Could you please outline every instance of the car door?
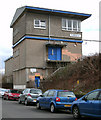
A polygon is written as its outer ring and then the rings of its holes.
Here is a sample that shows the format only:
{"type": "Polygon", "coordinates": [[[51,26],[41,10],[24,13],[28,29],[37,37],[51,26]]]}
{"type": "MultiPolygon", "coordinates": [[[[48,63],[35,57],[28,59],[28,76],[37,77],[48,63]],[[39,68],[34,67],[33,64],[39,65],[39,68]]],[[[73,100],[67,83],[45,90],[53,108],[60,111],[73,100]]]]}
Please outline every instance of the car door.
{"type": "Polygon", "coordinates": [[[54,97],[54,90],[49,90],[49,92],[46,97],[46,101],[45,99],[46,102],[45,103],[47,108],[50,108],[50,104],[54,97]]]}
{"type": "Polygon", "coordinates": [[[80,112],[84,115],[90,115],[94,114],[94,110],[96,110],[96,107],[94,107],[94,104],[97,98],[97,96],[99,92],[100,91],[94,91],[92,92],[87,95],[82,99],[80,105],[79,103],[80,112]]]}
{"type": "Polygon", "coordinates": [[[5,92],[4,97],[5,98],[7,98],[8,94],[9,94],[10,90],[9,90],[5,92]]]}
{"type": "Polygon", "coordinates": [[[20,97],[20,99],[23,103],[25,99],[26,90],[28,89],[25,89],[22,93],[20,97]]]}
{"type": "Polygon", "coordinates": [[[30,93],[30,89],[27,89],[25,93],[24,100],[27,98],[29,93],[30,93]]]}
{"type": "Polygon", "coordinates": [[[100,90],[97,98],[97,99],[93,101],[93,105],[94,111],[93,109],[93,114],[99,117],[101,117],[101,92],[100,90]]]}
{"type": "Polygon", "coordinates": [[[46,102],[46,98],[48,94],[49,91],[46,91],[42,96],[42,98],[41,96],[39,100],[40,106],[45,107],[47,107],[46,102]]]}

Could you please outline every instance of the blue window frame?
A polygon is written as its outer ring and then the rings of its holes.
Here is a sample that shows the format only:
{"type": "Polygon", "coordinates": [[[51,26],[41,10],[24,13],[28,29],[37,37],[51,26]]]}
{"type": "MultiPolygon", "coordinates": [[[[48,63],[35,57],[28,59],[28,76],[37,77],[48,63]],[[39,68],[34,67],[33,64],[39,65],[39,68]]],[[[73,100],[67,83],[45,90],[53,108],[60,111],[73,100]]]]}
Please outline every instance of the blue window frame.
{"type": "Polygon", "coordinates": [[[51,60],[61,60],[61,47],[48,47],[48,59],[51,60]]]}

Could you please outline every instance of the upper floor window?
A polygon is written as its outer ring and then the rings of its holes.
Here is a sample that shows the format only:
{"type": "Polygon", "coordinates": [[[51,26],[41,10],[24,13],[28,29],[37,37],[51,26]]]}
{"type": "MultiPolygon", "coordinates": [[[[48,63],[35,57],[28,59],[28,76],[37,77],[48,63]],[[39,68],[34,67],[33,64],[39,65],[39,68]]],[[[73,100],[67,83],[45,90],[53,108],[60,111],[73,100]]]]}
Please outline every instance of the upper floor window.
{"type": "Polygon", "coordinates": [[[34,28],[38,28],[45,29],[46,27],[46,21],[45,20],[41,20],[35,19],[34,22],[34,28]]]}
{"type": "Polygon", "coordinates": [[[65,19],[64,17],[62,20],[62,30],[72,31],[76,31],[80,32],[81,30],[81,21],[77,20],[65,19]]]}

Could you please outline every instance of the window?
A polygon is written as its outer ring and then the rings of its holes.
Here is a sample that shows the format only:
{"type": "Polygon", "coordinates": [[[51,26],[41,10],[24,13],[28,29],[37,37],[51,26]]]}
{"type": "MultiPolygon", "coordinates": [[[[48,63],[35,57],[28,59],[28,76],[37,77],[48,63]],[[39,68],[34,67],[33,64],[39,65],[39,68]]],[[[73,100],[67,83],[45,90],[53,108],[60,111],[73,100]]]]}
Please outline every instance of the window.
{"type": "Polygon", "coordinates": [[[49,91],[47,91],[43,94],[44,96],[45,98],[47,96],[49,91]]]}
{"type": "Polygon", "coordinates": [[[66,91],[68,92],[64,91],[59,91],[57,96],[60,97],[76,97],[73,92],[70,92],[66,91]]]}
{"type": "Polygon", "coordinates": [[[46,27],[46,21],[44,20],[39,20],[35,19],[34,22],[34,28],[38,28],[45,29],[46,27]]]}
{"type": "Polygon", "coordinates": [[[91,93],[87,96],[87,100],[95,100],[96,99],[99,92],[100,91],[96,91],[91,93]]]}
{"type": "Polygon", "coordinates": [[[48,96],[48,97],[51,96],[55,96],[55,91],[49,91],[48,96]]]}
{"type": "Polygon", "coordinates": [[[101,100],[101,91],[98,97],[98,100],[101,100]]]}
{"type": "Polygon", "coordinates": [[[62,30],[73,31],[79,31],[80,33],[81,27],[81,21],[77,20],[65,19],[63,17],[62,22],[62,30]]]}
{"type": "Polygon", "coordinates": [[[42,91],[37,89],[32,89],[31,88],[30,93],[37,94],[42,93],[42,91]]]}

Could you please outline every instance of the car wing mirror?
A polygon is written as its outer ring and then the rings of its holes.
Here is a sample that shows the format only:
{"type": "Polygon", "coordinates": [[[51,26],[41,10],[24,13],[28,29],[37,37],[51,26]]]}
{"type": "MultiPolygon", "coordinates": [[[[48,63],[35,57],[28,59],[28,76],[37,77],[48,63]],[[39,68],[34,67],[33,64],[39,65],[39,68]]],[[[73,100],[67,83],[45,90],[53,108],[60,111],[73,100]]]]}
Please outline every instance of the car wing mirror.
{"type": "Polygon", "coordinates": [[[87,101],[87,98],[85,97],[81,100],[87,101]]]}
{"type": "Polygon", "coordinates": [[[25,92],[21,91],[21,95],[22,94],[25,92]]]}
{"type": "Polygon", "coordinates": [[[41,93],[40,97],[44,97],[43,93],[42,95],[41,93]]]}

